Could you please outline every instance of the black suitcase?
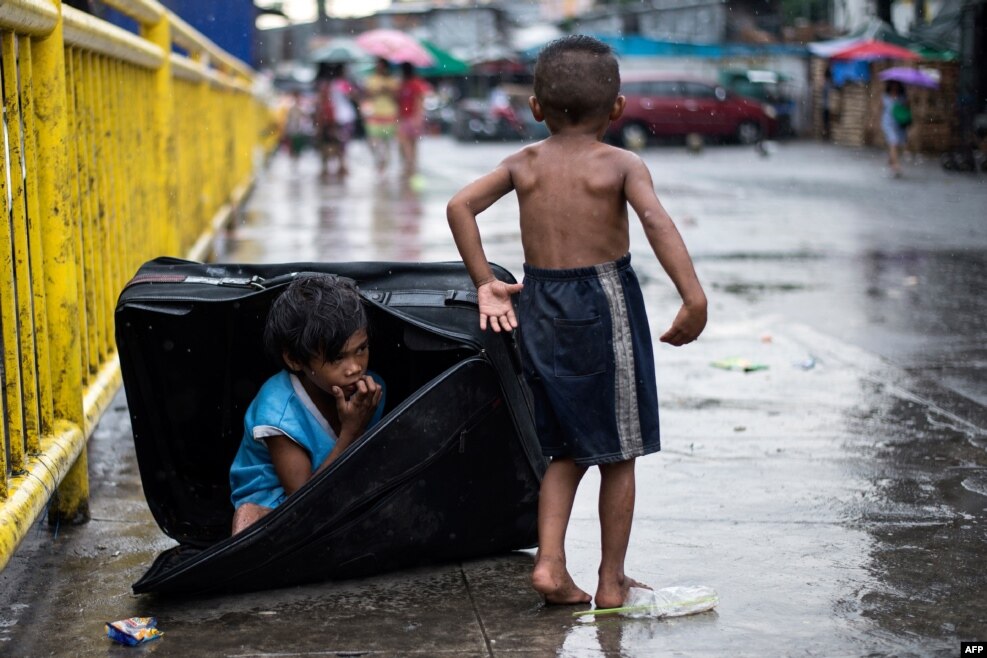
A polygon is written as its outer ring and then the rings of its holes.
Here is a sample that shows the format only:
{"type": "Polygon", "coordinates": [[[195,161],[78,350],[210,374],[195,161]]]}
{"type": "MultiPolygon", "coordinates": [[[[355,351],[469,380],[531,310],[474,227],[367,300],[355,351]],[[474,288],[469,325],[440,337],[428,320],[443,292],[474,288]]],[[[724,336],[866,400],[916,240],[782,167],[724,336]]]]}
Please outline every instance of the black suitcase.
{"type": "MultiPolygon", "coordinates": [[[[482,556],[536,545],[537,490],[546,465],[539,448],[512,335],[479,331],[475,292],[462,263],[296,263],[269,265],[203,264],[161,257],[144,265],[121,293],[116,310],[116,337],[145,498],[159,526],[180,544],[162,553],[133,588],[135,592],[189,593],[256,590],[319,580],[357,577],[410,566],[482,556]],[[333,464],[258,523],[232,538],[229,468],[243,434],[243,413],[260,386],[276,369],[264,357],[261,335],[269,304],[299,272],[327,272],[355,280],[365,299],[371,326],[371,365],[387,384],[386,417],[333,464]]],[[[497,277],[514,282],[509,272],[497,267],[497,277]]]]}

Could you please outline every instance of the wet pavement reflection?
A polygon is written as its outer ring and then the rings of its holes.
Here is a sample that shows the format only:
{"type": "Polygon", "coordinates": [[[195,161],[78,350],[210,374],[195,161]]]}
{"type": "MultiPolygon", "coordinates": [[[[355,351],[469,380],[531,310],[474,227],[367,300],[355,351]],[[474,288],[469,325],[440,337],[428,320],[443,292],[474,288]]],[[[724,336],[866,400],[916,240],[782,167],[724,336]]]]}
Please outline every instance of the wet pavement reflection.
{"type": "MultiPolygon", "coordinates": [[[[155,613],[166,636],[142,652],[197,655],[552,656],[764,655],[893,656],[956,655],[961,640],[987,639],[984,562],[987,557],[987,353],[987,226],[983,221],[987,190],[983,177],[945,173],[931,162],[908,164],[903,181],[882,172],[883,153],[788,142],[768,158],[742,147],[707,148],[700,156],[672,146],[643,152],[663,203],[677,220],[711,299],[711,322],[699,343],[684,349],[656,346],[664,451],[637,462],[638,495],[627,573],[654,586],[709,585],[719,592],[716,611],[672,620],[572,617],[573,608],[545,608],[527,584],[532,552],[344,581],[251,594],[186,600],[130,595],[129,587],[170,542],[153,523],[141,493],[124,399],[121,394],[91,443],[94,522],[54,533],[40,524],[0,578],[0,654],[16,646],[15,655],[113,654],[101,632],[104,620],[155,613]],[[735,356],[768,366],[748,373],[712,368],[710,363],[735,356]]],[[[315,156],[304,155],[296,166],[277,154],[262,173],[252,197],[217,244],[217,259],[230,262],[458,261],[445,220],[445,204],[452,193],[517,148],[517,144],[461,144],[439,137],[424,141],[421,178],[374,177],[363,144],[353,144],[350,178],[321,181],[315,156]]],[[[599,553],[595,471],[589,472],[577,497],[567,541],[568,559],[576,582],[592,592],[599,553]]],[[[677,309],[676,295],[632,220],[632,251],[656,337],[677,309]]],[[[489,258],[521,275],[516,201],[506,198],[480,217],[489,258]]]]}

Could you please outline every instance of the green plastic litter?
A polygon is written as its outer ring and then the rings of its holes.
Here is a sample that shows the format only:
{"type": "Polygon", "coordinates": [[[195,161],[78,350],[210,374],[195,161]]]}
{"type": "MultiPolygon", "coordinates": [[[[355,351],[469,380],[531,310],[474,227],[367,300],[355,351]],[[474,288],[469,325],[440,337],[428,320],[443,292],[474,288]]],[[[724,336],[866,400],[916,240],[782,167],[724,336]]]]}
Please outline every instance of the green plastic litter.
{"type": "Polygon", "coordinates": [[[733,357],[715,361],[710,364],[719,369],[749,372],[764,370],[769,369],[767,364],[753,362],[745,358],[733,357]]]}

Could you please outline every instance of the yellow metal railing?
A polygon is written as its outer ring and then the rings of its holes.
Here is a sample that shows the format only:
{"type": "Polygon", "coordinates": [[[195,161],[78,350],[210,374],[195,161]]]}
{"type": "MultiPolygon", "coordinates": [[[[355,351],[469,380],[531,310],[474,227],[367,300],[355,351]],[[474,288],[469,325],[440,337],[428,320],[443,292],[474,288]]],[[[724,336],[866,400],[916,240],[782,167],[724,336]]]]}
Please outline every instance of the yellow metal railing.
{"type": "Polygon", "coordinates": [[[88,482],[85,443],[121,382],[114,340],[113,312],[117,294],[140,264],[155,256],[168,254],[204,259],[210,243],[250,187],[258,151],[272,146],[270,111],[252,92],[253,72],[153,0],[113,0],[108,3],[137,21],[141,34],[134,34],[53,0],[0,0],[0,71],[3,106],[0,163],[0,385],[2,445],[0,449],[0,569],[4,567],[30,526],[48,506],[49,522],[88,520],[88,482]]]}

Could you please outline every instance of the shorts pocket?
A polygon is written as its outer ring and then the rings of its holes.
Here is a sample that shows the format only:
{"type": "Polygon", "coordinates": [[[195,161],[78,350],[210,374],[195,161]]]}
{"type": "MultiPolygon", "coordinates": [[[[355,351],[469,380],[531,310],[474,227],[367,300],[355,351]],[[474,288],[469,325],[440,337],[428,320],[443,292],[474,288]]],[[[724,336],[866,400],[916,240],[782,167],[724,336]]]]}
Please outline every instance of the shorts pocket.
{"type": "Polygon", "coordinates": [[[556,377],[577,377],[598,374],[606,371],[606,338],[601,318],[597,315],[589,318],[577,319],[554,318],[554,369],[556,377]]]}

